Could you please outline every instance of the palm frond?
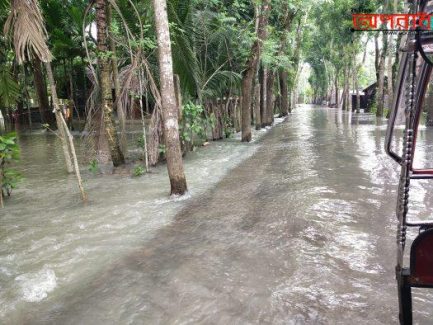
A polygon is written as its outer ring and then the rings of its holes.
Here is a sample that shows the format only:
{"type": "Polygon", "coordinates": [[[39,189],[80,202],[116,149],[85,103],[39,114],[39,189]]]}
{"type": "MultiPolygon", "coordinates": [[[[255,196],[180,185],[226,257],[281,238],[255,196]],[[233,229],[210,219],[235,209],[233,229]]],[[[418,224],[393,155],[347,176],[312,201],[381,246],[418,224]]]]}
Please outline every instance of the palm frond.
{"type": "Polygon", "coordinates": [[[0,106],[8,108],[13,107],[18,99],[20,95],[20,89],[18,84],[13,77],[6,67],[1,67],[0,70],[0,106]]]}
{"type": "Polygon", "coordinates": [[[4,29],[4,33],[12,38],[18,63],[20,64],[32,59],[35,55],[43,62],[50,62],[53,58],[51,53],[47,45],[47,33],[39,6],[38,2],[35,0],[11,0],[11,11],[5,24],[4,29]]]}
{"type": "Polygon", "coordinates": [[[224,97],[228,89],[233,88],[235,89],[240,88],[242,78],[241,74],[233,71],[216,71],[210,78],[205,85],[203,89],[202,94],[204,98],[209,98],[224,97]]]}
{"type": "Polygon", "coordinates": [[[183,93],[195,97],[199,89],[200,79],[200,71],[198,61],[194,49],[193,34],[194,36],[194,27],[191,21],[192,1],[188,0],[184,0],[180,1],[176,0],[169,0],[168,5],[169,21],[174,24],[175,28],[173,26],[170,30],[172,42],[173,60],[174,71],[179,77],[183,93]]]}

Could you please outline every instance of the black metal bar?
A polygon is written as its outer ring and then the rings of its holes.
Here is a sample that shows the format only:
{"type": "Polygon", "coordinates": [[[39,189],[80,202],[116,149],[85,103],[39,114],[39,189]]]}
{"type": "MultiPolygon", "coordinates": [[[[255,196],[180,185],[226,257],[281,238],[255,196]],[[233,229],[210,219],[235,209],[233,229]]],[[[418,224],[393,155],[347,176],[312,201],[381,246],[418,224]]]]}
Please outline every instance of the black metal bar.
{"type": "Polygon", "coordinates": [[[410,284],[408,283],[408,279],[410,271],[407,269],[401,269],[397,268],[396,271],[399,290],[399,300],[400,310],[399,319],[401,325],[412,325],[413,321],[412,314],[412,290],[410,284]]]}
{"type": "Polygon", "coordinates": [[[394,125],[396,120],[402,94],[404,90],[406,70],[407,68],[408,57],[407,53],[403,53],[402,60],[401,58],[401,63],[397,80],[397,89],[396,93],[394,97],[393,104],[389,120],[388,121],[388,127],[386,133],[385,145],[385,149],[386,153],[398,163],[401,164],[403,160],[401,156],[393,151],[391,146],[392,142],[392,138],[394,133],[394,125]]]}

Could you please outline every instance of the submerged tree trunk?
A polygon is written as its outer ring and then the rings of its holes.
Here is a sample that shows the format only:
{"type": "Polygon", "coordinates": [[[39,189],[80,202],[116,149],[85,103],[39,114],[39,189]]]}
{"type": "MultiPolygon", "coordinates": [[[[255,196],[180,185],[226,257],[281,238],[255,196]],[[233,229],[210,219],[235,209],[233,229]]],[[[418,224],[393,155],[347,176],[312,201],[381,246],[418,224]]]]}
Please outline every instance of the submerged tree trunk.
{"type": "Polygon", "coordinates": [[[377,108],[376,115],[378,117],[383,117],[384,109],[384,73],[383,75],[384,69],[384,59],[379,65],[379,77],[377,89],[376,98],[376,104],[377,108]]]}
{"type": "MultiPolygon", "coordinates": [[[[349,112],[352,108],[351,97],[350,93],[351,85],[351,80],[350,76],[351,70],[349,67],[348,71],[347,80],[347,90],[346,94],[347,98],[346,101],[347,105],[347,109],[349,112]]],[[[352,86],[353,88],[353,83],[352,86]]]]}
{"type": "MultiPolygon", "coordinates": [[[[290,107],[289,112],[291,113],[294,108],[295,110],[297,103],[298,105],[298,90],[296,86],[294,86],[291,92],[290,97],[290,107]]],[[[320,104],[320,102],[318,99],[318,104],[320,104]]]]}
{"type": "Polygon", "coordinates": [[[380,55],[379,42],[378,37],[379,39],[379,33],[376,33],[374,37],[375,51],[375,67],[376,79],[378,82],[379,78],[379,73],[380,55]]]}
{"type": "Polygon", "coordinates": [[[305,15],[303,20],[299,20],[297,28],[296,37],[296,44],[293,58],[293,62],[295,73],[294,80],[291,82],[292,86],[291,93],[290,114],[294,108],[295,109],[298,102],[298,84],[297,86],[299,75],[301,74],[302,68],[299,67],[301,55],[302,39],[303,31],[302,27],[305,23],[308,15],[305,15]]]}
{"type": "Polygon", "coordinates": [[[39,111],[42,124],[48,124],[51,128],[55,126],[53,115],[50,110],[50,108],[47,90],[45,79],[42,68],[42,64],[39,58],[34,58],[32,66],[33,66],[34,80],[35,87],[36,93],[38,100],[39,111]]]}
{"type": "Polygon", "coordinates": [[[347,99],[348,95],[348,68],[347,65],[344,69],[344,76],[343,85],[342,104],[342,110],[349,110],[348,105],[347,99]]]}
{"type": "Polygon", "coordinates": [[[378,69],[378,83],[376,97],[376,103],[377,107],[376,116],[379,117],[383,117],[384,111],[384,92],[385,88],[384,86],[385,78],[384,74],[385,70],[385,63],[387,51],[387,36],[383,34],[384,40],[384,44],[380,57],[378,69]]]}
{"type": "Polygon", "coordinates": [[[233,123],[235,130],[237,133],[241,131],[241,127],[240,116],[239,111],[240,113],[241,99],[242,98],[236,98],[233,107],[233,114],[232,119],[233,117],[233,123]]]}
{"type": "Polygon", "coordinates": [[[361,97],[359,89],[359,73],[361,68],[365,63],[367,55],[367,51],[368,39],[365,45],[365,47],[362,62],[361,61],[358,65],[356,62],[356,54],[354,54],[354,57],[353,62],[355,62],[354,75],[354,84],[356,92],[356,113],[360,114],[361,104],[361,97]]]}
{"type": "Polygon", "coordinates": [[[354,85],[356,93],[356,99],[355,106],[354,110],[359,114],[360,112],[361,100],[359,88],[358,74],[356,70],[355,69],[354,78],[354,85]]]}
{"type": "MultiPolygon", "coordinates": [[[[326,99],[328,103],[327,106],[331,105],[332,101],[333,91],[332,78],[331,73],[328,73],[327,71],[328,77],[328,85],[331,85],[328,88],[328,92],[326,96],[327,96],[326,99]]],[[[326,68],[326,65],[325,66],[326,68]]]]}
{"type": "Polygon", "coordinates": [[[281,114],[279,114],[283,117],[288,115],[289,111],[289,101],[288,86],[287,82],[288,78],[288,74],[287,71],[282,69],[279,73],[279,77],[281,96],[281,114]]]}
{"type": "Polygon", "coordinates": [[[241,90],[243,99],[241,109],[241,122],[242,142],[250,142],[252,138],[251,129],[251,107],[252,85],[253,81],[254,73],[251,68],[248,68],[243,75],[242,84],[241,90]]]}
{"type": "Polygon", "coordinates": [[[247,64],[247,67],[243,74],[241,90],[243,99],[242,104],[242,142],[250,142],[252,137],[251,132],[251,101],[253,90],[253,81],[256,74],[258,64],[260,57],[260,53],[263,41],[266,39],[266,30],[268,14],[270,10],[270,0],[263,0],[263,2],[260,13],[257,17],[258,23],[257,38],[253,44],[247,64]]]}
{"type": "Polygon", "coordinates": [[[99,75],[100,99],[100,103],[99,108],[102,112],[104,129],[110,152],[112,161],[114,166],[118,166],[124,163],[124,157],[120,149],[119,141],[113,117],[113,104],[110,71],[110,61],[107,43],[107,35],[108,31],[107,24],[107,9],[108,5],[106,0],[96,0],[96,7],[97,39],[99,75]]]}
{"type": "Polygon", "coordinates": [[[338,81],[339,73],[339,69],[336,69],[335,79],[334,83],[335,81],[335,100],[336,102],[335,101],[336,108],[339,108],[339,96],[338,81]]]}
{"type": "Polygon", "coordinates": [[[261,121],[261,112],[260,108],[261,104],[261,97],[260,90],[261,86],[260,83],[257,83],[255,87],[254,94],[254,98],[255,122],[255,126],[256,130],[260,130],[262,122],[261,121]]]}
{"type": "Polygon", "coordinates": [[[158,44],[158,53],[160,73],[160,77],[163,121],[164,129],[164,135],[166,148],[167,166],[170,179],[172,195],[184,195],[187,191],[187,184],[184,171],[179,135],[178,114],[178,110],[174,85],[174,80],[171,45],[166,0],[153,0],[155,15],[155,22],[158,44]]]}
{"type": "Polygon", "coordinates": [[[260,85],[260,106],[261,122],[261,126],[262,128],[266,126],[266,122],[267,94],[267,78],[268,74],[266,69],[262,66],[260,69],[259,73],[260,85]]]}
{"type": "Polygon", "coordinates": [[[394,48],[393,41],[393,37],[391,34],[388,46],[388,50],[387,69],[387,91],[388,99],[386,107],[389,111],[390,110],[393,102],[393,71],[392,73],[393,67],[393,62],[392,64],[393,56],[393,46],[394,48]]]}
{"type": "Polygon", "coordinates": [[[266,111],[266,125],[268,126],[272,125],[273,121],[274,97],[274,88],[275,74],[273,71],[269,70],[269,74],[267,80],[267,91],[266,98],[267,96],[266,111]]]}
{"type": "Polygon", "coordinates": [[[398,71],[400,60],[400,56],[401,52],[398,49],[400,45],[402,37],[403,34],[399,33],[401,34],[398,34],[396,42],[396,49],[394,52],[394,62],[392,68],[392,82],[395,86],[398,73],[398,71]]]}
{"type": "MultiPolygon", "coordinates": [[[[279,69],[279,82],[281,99],[280,104],[281,102],[280,110],[281,108],[280,116],[283,117],[288,115],[290,107],[289,102],[288,77],[288,73],[287,68],[284,67],[279,69]]],[[[284,10],[284,14],[282,23],[283,31],[280,38],[280,55],[284,55],[287,50],[287,37],[286,32],[289,32],[291,28],[292,22],[296,14],[289,10],[288,2],[283,5],[284,10]]],[[[297,48],[299,44],[297,42],[295,49],[294,54],[295,58],[298,53],[297,48]]],[[[296,61],[295,63],[295,70],[296,68],[296,61]]]]}
{"type": "Polygon", "coordinates": [[[113,82],[115,99],[113,108],[117,115],[119,121],[120,127],[119,129],[120,133],[120,137],[119,142],[121,151],[125,157],[127,153],[126,125],[126,112],[123,111],[120,103],[121,89],[119,74],[117,52],[116,46],[111,28],[112,20],[112,6],[110,3],[107,7],[108,38],[111,55],[111,61],[110,59],[112,74],[112,78],[113,82]]]}

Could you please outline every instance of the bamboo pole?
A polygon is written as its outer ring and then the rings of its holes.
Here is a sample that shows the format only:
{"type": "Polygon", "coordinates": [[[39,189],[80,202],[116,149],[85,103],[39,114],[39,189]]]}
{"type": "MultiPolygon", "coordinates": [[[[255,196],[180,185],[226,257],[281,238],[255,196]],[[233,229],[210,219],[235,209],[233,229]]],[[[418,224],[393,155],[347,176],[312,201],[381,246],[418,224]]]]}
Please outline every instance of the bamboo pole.
{"type": "Polygon", "coordinates": [[[139,76],[139,82],[140,92],[139,90],[140,98],[140,109],[142,125],[143,133],[144,149],[143,147],[145,162],[146,172],[149,172],[149,163],[147,145],[147,138],[145,121],[144,114],[144,110],[142,98],[143,96],[143,92],[142,83],[143,85],[142,79],[143,77],[140,69],[139,76]]]}

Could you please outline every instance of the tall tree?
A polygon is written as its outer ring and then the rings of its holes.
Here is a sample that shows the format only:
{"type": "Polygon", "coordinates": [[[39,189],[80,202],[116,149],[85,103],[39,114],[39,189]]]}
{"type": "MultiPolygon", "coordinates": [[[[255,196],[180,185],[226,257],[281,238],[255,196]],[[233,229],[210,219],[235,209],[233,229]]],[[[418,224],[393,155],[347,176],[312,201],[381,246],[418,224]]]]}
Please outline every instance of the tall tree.
{"type": "Polygon", "coordinates": [[[120,96],[120,82],[119,77],[118,62],[116,46],[113,33],[111,29],[112,19],[113,19],[112,6],[110,3],[107,7],[107,18],[108,30],[109,42],[111,54],[111,60],[113,76],[113,81],[115,93],[116,101],[120,96]]]}
{"type": "Polygon", "coordinates": [[[346,61],[344,69],[343,81],[343,85],[342,104],[342,110],[349,110],[349,104],[348,100],[350,89],[349,90],[350,81],[349,74],[350,68],[350,64],[348,60],[347,59],[347,54],[345,54],[346,61]]]}
{"type": "Polygon", "coordinates": [[[264,128],[267,124],[267,113],[266,115],[267,109],[267,86],[268,70],[262,64],[259,71],[260,89],[260,105],[261,123],[261,127],[264,128]]]}
{"type": "Polygon", "coordinates": [[[357,51],[355,47],[353,50],[354,50],[352,54],[353,56],[354,67],[353,72],[353,78],[356,95],[355,108],[353,109],[357,112],[355,113],[360,113],[361,105],[361,98],[359,86],[359,76],[361,72],[362,67],[365,63],[367,55],[367,48],[369,40],[368,38],[367,40],[363,47],[364,47],[364,51],[362,61],[358,62],[357,61],[357,54],[356,56],[357,51]]]}
{"type": "Polygon", "coordinates": [[[261,118],[261,108],[260,110],[261,102],[261,97],[260,90],[261,86],[260,86],[258,75],[257,78],[257,82],[254,89],[254,108],[255,126],[256,130],[260,130],[262,125],[261,118]]]}
{"type": "Polygon", "coordinates": [[[279,74],[279,80],[281,92],[281,111],[280,116],[283,117],[288,115],[289,111],[289,96],[287,80],[288,80],[288,74],[287,70],[283,69],[280,69],[279,74]]]}
{"type": "MultiPolygon", "coordinates": [[[[393,79],[393,57],[395,56],[395,52],[398,52],[394,42],[394,36],[390,35],[388,47],[387,71],[387,90],[388,96],[387,107],[390,111],[393,101],[393,96],[394,98],[393,89],[394,84],[393,79]]],[[[393,0],[389,0],[389,11],[392,13],[397,11],[398,4],[397,0],[391,1],[393,0]]]]}
{"type": "Polygon", "coordinates": [[[102,114],[103,125],[105,132],[105,137],[108,143],[108,147],[110,152],[112,161],[114,166],[118,166],[124,163],[124,157],[122,152],[120,149],[119,141],[114,121],[113,114],[112,84],[111,80],[110,69],[111,58],[110,57],[111,53],[108,48],[107,39],[108,32],[107,17],[107,13],[108,5],[107,0],[96,0],[96,13],[97,35],[98,62],[99,72],[100,104],[98,108],[102,114]]]}
{"type": "Polygon", "coordinates": [[[376,116],[379,117],[383,117],[384,112],[385,78],[385,68],[387,52],[388,42],[388,36],[383,34],[383,47],[380,52],[378,68],[377,73],[378,78],[377,82],[376,103],[377,107],[376,116]]]}
{"type": "Polygon", "coordinates": [[[339,76],[340,70],[341,69],[337,68],[335,70],[335,77],[334,81],[335,91],[335,104],[338,109],[339,105],[339,76]]]}
{"type": "Polygon", "coordinates": [[[302,23],[306,23],[308,16],[308,10],[303,17],[299,19],[296,31],[296,35],[295,42],[296,42],[295,49],[293,55],[293,76],[291,79],[291,84],[292,92],[290,98],[291,98],[291,102],[289,106],[289,112],[291,113],[297,103],[297,93],[298,89],[297,84],[299,76],[301,72],[302,67],[300,67],[301,55],[302,42],[303,34],[303,27],[302,23]]]}
{"type": "MultiPolygon", "coordinates": [[[[294,16],[297,13],[290,10],[288,2],[283,3],[283,15],[281,23],[282,30],[280,40],[280,51],[279,55],[283,55],[287,49],[287,35],[290,30],[294,16]]],[[[289,76],[288,72],[287,67],[279,67],[279,79],[281,94],[281,116],[287,116],[289,112],[289,97],[288,80],[289,76]]]]}
{"type": "Polygon", "coordinates": [[[267,91],[266,98],[267,96],[266,105],[266,118],[265,122],[267,126],[271,126],[274,120],[274,114],[273,116],[274,108],[274,101],[275,97],[274,92],[275,72],[270,69],[268,69],[267,86],[267,91]]]}
{"type": "MultiPolygon", "coordinates": [[[[376,114],[377,117],[383,117],[384,112],[385,100],[385,75],[387,54],[389,49],[389,43],[393,36],[388,37],[386,34],[382,34],[382,46],[383,47],[379,48],[379,41],[378,36],[375,36],[375,63],[377,84],[376,99],[375,97],[377,107],[376,114]]],[[[391,0],[386,0],[382,8],[382,12],[385,13],[391,5],[391,0]]],[[[381,27],[385,28],[387,23],[383,22],[381,27]]],[[[391,82],[390,80],[387,81],[391,82]]]]}
{"type": "Polygon", "coordinates": [[[243,74],[241,90],[242,94],[242,142],[250,142],[252,138],[251,129],[251,101],[253,89],[253,82],[256,75],[257,68],[260,57],[260,52],[262,44],[266,37],[266,32],[269,10],[270,12],[270,0],[263,0],[263,1],[259,15],[257,17],[258,21],[257,37],[253,44],[247,64],[247,66],[243,74]]]}
{"type": "Polygon", "coordinates": [[[171,186],[171,195],[184,195],[187,191],[187,184],[184,172],[180,142],[179,135],[178,110],[174,82],[172,53],[166,0],[153,0],[154,11],[156,31],[158,43],[158,54],[160,75],[161,101],[162,99],[164,133],[165,145],[166,149],[167,165],[171,186]]]}

